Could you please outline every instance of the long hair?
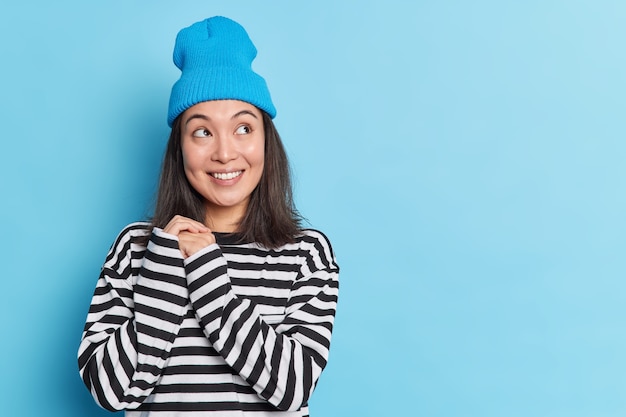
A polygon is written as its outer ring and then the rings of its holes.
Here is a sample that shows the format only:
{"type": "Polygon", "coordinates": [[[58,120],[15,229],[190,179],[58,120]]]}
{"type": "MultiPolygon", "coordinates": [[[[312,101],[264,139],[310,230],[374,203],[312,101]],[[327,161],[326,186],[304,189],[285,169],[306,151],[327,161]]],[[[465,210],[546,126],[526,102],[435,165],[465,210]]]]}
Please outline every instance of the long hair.
{"type": "MultiPolygon", "coordinates": [[[[252,192],[246,211],[238,226],[236,233],[241,242],[255,242],[270,248],[274,248],[292,242],[301,229],[302,218],[295,207],[292,190],[290,167],[282,141],[270,116],[262,110],[265,137],[264,154],[264,169],[258,185],[252,192]]],[[[174,120],[164,157],[154,213],[151,223],[153,227],[163,228],[177,214],[205,223],[207,209],[203,198],[189,183],[184,171],[181,141],[181,115],[174,120]]]]}

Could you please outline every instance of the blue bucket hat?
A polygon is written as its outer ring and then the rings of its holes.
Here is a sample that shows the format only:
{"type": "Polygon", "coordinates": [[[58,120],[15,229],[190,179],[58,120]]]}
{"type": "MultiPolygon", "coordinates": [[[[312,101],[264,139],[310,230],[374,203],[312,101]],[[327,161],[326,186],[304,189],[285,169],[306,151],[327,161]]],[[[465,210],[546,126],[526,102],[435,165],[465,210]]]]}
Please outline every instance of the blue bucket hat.
{"type": "Polygon", "coordinates": [[[181,30],[177,36],[173,56],[174,63],[182,72],[180,78],[173,86],[170,98],[167,121],[170,128],[175,119],[188,108],[203,101],[233,99],[247,102],[268,113],[271,118],[275,117],[276,111],[264,79],[252,70],[252,62],[258,53],[244,28],[236,22],[225,17],[218,16],[203,20],[181,30]]]}

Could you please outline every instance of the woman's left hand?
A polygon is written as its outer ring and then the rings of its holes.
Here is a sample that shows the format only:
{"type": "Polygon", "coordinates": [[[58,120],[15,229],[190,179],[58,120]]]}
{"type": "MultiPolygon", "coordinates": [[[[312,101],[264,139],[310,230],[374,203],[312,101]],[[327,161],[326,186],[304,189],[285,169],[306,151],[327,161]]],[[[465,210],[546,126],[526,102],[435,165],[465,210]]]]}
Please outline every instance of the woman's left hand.
{"type": "Polygon", "coordinates": [[[188,258],[197,252],[212,244],[216,243],[215,237],[211,231],[203,232],[195,232],[181,231],[178,235],[180,250],[184,258],[188,258]]]}
{"type": "Polygon", "coordinates": [[[188,258],[200,250],[216,242],[215,237],[209,228],[199,222],[183,216],[175,215],[164,228],[163,231],[177,236],[179,241],[179,248],[184,258],[188,258]]]}

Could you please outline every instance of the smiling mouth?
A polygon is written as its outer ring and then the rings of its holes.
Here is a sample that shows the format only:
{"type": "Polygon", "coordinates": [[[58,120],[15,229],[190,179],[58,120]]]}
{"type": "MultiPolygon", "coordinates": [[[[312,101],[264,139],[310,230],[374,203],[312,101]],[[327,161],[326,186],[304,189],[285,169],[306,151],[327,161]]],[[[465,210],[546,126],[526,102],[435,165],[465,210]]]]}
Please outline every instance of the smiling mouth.
{"type": "Polygon", "coordinates": [[[211,176],[219,180],[230,180],[235,178],[239,176],[244,172],[240,170],[241,171],[237,171],[225,173],[210,173],[211,176]]]}

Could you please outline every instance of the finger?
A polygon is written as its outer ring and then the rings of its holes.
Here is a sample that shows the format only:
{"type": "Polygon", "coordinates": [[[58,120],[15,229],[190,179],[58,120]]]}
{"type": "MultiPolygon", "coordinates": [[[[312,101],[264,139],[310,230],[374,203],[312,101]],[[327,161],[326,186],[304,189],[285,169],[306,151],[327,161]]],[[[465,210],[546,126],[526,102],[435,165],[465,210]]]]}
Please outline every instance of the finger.
{"type": "Polygon", "coordinates": [[[215,236],[210,232],[201,232],[197,233],[185,231],[182,231],[179,235],[179,242],[192,245],[197,244],[205,247],[215,242],[215,236]]]}
{"type": "Polygon", "coordinates": [[[203,233],[210,232],[210,229],[201,223],[193,221],[192,223],[186,223],[186,227],[184,230],[194,233],[203,233]]]}
{"type": "Polygon", "coordinates": [[[210,229],[203,224],[197,221],[179,215],[175,215],[170,221],[163,230],[164,232],[175,235],[179,235],[183,231],[187,231],[195,233],[210,232],[210,229]]]}
{"type": "Polygon", "coordinates": [[[185,258],[191,256],[197,252],[209,246],[215,242],[215,238],[213,234],[209,232],[203,233],[191,233],[186,231],[182,231],[178,236],[179,240],[179,247],[182,253],[185,258]]]}

